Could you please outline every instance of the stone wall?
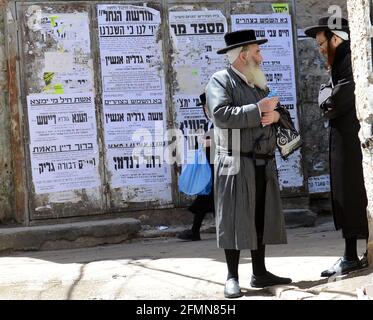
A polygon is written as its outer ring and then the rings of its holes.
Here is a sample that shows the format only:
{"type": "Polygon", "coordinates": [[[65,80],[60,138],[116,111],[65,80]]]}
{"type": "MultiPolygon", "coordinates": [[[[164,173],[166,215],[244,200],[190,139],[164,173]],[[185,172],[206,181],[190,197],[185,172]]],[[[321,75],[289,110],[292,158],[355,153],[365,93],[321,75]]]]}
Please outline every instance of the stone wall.
{"type": "Polygon", "coordinates": [[[296,6],[297,20],[296,20],[298,28],[304,28],[313,25],[317,24],[318,18],[322,16],[327,16],[329,7],[334,6],[338,6],[341,8],[343,16],[347,17],[347,4],[346,0],[296,0],[296,6]]]}
{"type": "Polygon", "coordinates": [[[369,244],[369,256],[370,264],[373,264],[373,79],[372,74],[373,68],[372,63],[372,57],[371,26],[372,22],[369,18],[369,0],[348,0],[350,20],[351,36],[352,61],[356,88],[355,92],[356,96],[357,115],[361,125],[361,129],[359,133],[359,137],[363,144],[363,164],[365,184],[368,197],[368,215],[370,235],[369,244]]]}
{"type": "MultiPolygon", "coordinates": [[[[304,142],[303,148],[304,164],[308,177],[314,177],[329,174],[328,153],[328,144],[329,134],[327,129],[324,124],[324,120],[317,104],[317,98],[320,84],[327,81],[328,77],[325,60],[319,53],[314,40],[309,38],[304,38],[298,37],[298,63],[299,97],[299,106],[301,130],[304,142]]],[[[307,27],[317,24],[319,17],[328,15],[328,10],[330,6],[336,5],[340,6],[343,16],[347,18],[347,5],[345,0],[296,0],[296,20],[297,28],[303,30],[307,27]]],[[[329,193],[317,193],[315,194],[310,194],[310,206],[313,211],[318,212],[330,211],[331,209],[329,198],[329,193]]]]}

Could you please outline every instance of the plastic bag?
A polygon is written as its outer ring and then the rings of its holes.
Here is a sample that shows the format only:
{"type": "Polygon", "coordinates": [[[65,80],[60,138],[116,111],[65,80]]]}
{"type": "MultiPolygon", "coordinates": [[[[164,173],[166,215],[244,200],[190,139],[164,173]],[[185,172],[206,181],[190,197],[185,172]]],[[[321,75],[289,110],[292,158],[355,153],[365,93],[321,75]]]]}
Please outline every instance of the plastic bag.
{"type": "Polygon", "coordinates": [[[322,84],[320,86],[318,98],[318,102],[319,106],[323,111],[327,111],[328,110],[324,110],[323,105],[331,96],[333,91],[334,86],[331,77],[330,80],[329,79],[328,83],[322,84]]]}
{"type": "Polygon", "coordinates": [[[184,166],[181,173],[179,177],[178,186],[180,191],[188,195],[206,195],[210,194],[212,186],[212,172],[205,153],[202,147],[195,151],[194,163],[189,163],[184,166]]]}

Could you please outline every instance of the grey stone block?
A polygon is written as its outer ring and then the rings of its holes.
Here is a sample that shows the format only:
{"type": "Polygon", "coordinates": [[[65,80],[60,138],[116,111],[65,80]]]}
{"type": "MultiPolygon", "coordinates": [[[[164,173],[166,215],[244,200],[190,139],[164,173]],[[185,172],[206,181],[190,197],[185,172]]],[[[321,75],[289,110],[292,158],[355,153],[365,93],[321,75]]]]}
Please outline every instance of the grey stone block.
{"type": "Polygon", "coordinates": [[[84,247],[90,247],[105,244],[119,243],[129,239],[134,238],[137,233],[141,228],[141,224],[139,220],[128,218],[119,218],[117,219],[111,219],[96,221],[92,221],[40,226],[23,227],[0,229],[0,252],[20,251],[29,250],[45,250],[66,249],[84,247]]]}

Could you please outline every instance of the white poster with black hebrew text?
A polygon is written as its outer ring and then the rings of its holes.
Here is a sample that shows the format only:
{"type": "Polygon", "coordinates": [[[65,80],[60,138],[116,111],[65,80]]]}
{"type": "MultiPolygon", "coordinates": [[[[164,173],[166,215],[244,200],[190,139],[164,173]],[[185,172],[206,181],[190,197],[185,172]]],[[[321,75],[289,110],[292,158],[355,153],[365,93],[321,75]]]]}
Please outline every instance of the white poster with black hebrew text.
{"type": "Polygon", "coordinates": [[[50,193],[81,189],[97,188],[100,184],[98,151],[96,120],[94,98],[92,94],[67,94],[61,95],[39,94],[31,94],[27,98],[30,140],[31,163],[33,183],[37,194],[50,193]]]}
{"type": "Polygon", "coordinates": [[[224,55],[219,55],[215,52],[225,46],[224,35],[227,31],[227,23],[226,18],[220,10],[206,10],[204,11],[170,11],[169,15],[170,31],[173,49],[173,68],[175,71],[177,89],[174,95],[174,104],[176,108],[176,121],[185,138],[184,155],[184,162],[189,161],[194,158],[194,152],[198,145],[198,141],[208,128],[207,120],[203,112],[202,106],[198,106],[200,93],[203,93],[206,86],[211,76],[216,72],[225,68],[228,63],[224,55]]]}
{"type": "Polygon", "coordinates": [[[163,154],[165,145],[164,132],[167,121],[166,116],[165,89],[163,62],[162,42],[159,36],[161,19],[160,12],[150,7],[129,5],[113,4],[109,5],[98,5],[98,20],[103,92],[104,133],[107,169],[111,188],[121,189],[124,202],[158,201],[158,203],[168,203],[172,202],[171,191],[171,175],[169,166],[164,160],[163,154]]]}

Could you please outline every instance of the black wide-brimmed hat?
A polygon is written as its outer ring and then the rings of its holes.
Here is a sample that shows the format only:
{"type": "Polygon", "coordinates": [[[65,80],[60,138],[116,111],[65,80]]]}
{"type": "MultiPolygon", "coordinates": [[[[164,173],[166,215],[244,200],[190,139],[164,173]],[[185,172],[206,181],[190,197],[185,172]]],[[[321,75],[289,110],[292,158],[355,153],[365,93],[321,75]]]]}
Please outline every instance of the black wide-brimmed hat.
{"type": "Polygon", "coordinates": [[[317,33],[321,31],[327,31],[325,30],[336,31],[343,31],[349,33],[349,31],[348,20],[344,18],[332,16],[327,16],[319,18],[318,25],[317,25],[309,27],[304,30],[305,34],[310,37],[315,38],[317,33]]]}
{"type": "Polygon", "coordinates": [[[207,94],[203,93],[199,96],[200,102],[197,103],[196,106],[202,106],[206,104],[206,95],[207,94]]]}
{"type": "Polygon", "coordinates": [[[242,46],[252,44],[262,44],[268,41],[267,39],[256,39],[255,31],[254,30],[250,30],[246,29],[248,30],[242,30],[231,32],[227,32],[224,37],[226,43],[226,47],[217,51],[217,54],[223,54],[232,49],[242,46]]]}

